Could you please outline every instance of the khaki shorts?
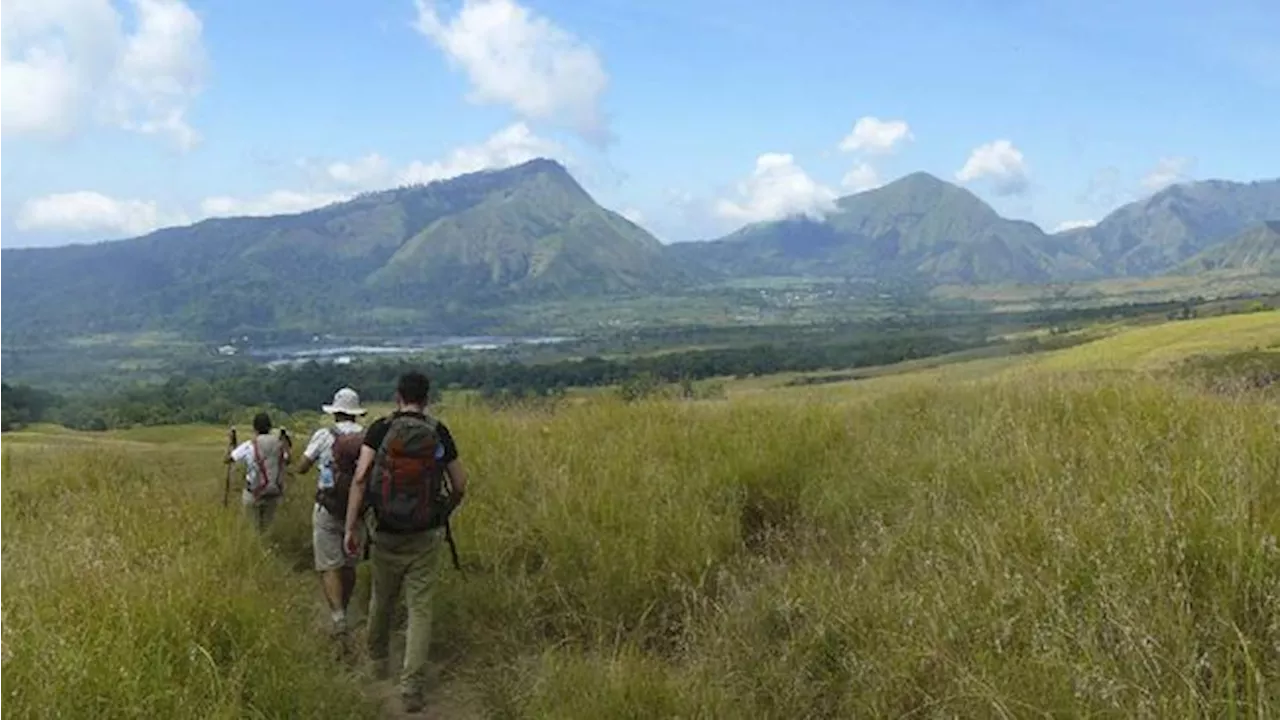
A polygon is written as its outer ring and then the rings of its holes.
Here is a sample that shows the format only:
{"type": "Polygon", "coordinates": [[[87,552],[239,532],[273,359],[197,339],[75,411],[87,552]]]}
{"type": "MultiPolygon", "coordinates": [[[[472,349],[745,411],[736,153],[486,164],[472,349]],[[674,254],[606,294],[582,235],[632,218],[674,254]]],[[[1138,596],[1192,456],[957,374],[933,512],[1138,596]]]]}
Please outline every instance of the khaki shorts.
{"type": "Polygon", "coordinates": [[[345,531],[345,519],[336,518],[320,505],[316,503],[313,510],[313,544],[315,569],[320,572],[346,567],[355,567],[363,556],[363,547],[367,540],[366,524],[362,521],[357,523],[359,549],[355,556],[347,556],[343,547],[345,531]]]}

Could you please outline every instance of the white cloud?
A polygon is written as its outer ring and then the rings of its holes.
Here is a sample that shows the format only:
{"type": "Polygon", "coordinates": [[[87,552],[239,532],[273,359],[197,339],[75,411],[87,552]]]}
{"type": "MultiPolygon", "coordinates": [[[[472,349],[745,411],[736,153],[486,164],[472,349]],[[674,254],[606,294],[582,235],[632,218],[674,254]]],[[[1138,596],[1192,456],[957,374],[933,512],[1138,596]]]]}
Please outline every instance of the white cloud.
{"type": "Polygon", "coordinates": [[[883,184],[875,168],[866,162],[862,162],[855,166],[846,173],[842,179],[842,187],[855,192],[861,192],[876,188],[883,184]]]}
{"type": "Polygon", "coordinates": [[[758,156],[752,175],[737,185],[741,200],[737,202],[726,199],[719,200],[714,207],[715,214],[722,218],[739,222],[756,222],[797,215],[819,216],[833,207],[837,196],[835,192],[813,180],[795,163],[792,154],[766,153],[758,156]]]}
{"type": "Polygon", "coordinates": [[[186,224],[190,220],[182,213],[163,213],[154,201],[118,200],[93,191],[78,191],[35,198],[24,203],[15,224],[18,230],[109,233],[125,236],[141,235],[160,227],[186,224]]]}
{"type": "Polygon", "coordinates": [[[200,18],[181,0],[129,0],[136,21],[133,33],[126,34],[121,13],[107,0],[9,0],[2,5],[3,58],[2,123],[5,135],[65,137],[92,120],[135,132],[168,136],[183,151],[197,143],[200,135],[184,120],[187,107],[201,91],[206,62],[200,18]]]}
{"type": "Polygon", "coordinates": [[[1096,224],[1094,221],[1084,220],[1068,220],[1060,223],[1054,227],[1052,233],[1058,233],[1076,229],[1091,227],[1096,224]]]}
{"type": "Polygon", "coordinates": [[[255,198],[238,198],[227,196],[209,197],[202,201],[200,207],[202,217],[257,216],[296,214],[352,198],[352,193],[320,192],[305,192],[286,190],[277,190],[255,198]]]}
{"type": "Polygon", "coordinates": [[[1022,194],[1028,187],[1029,183],[1024,156],[1009,140],[999,139],[975,148],[962,168],[956,174],[956,178],[962,182],[968,182],[981,179],[988,179],[992,182],[994,193],[1003,196],[1022,194]]]}
{"type": "Polygon", "coordinates": [[[342,161],[329,164],[325,169],[325,173],[328,178],[340,184],[359,187],[366,187],[379,184],[386,180],[391,170],[388,161],[376,153],[371,153],[351,162],[342,161]]]}
{"type": "Polygon", "coordinates": [[[517,122],[492,135],[479,145],[461,147],[452,151],[447,158],[426,163],[416,160],[397,174],[400,184],[428,183],[467,173],[512,166],[539,157],[552,157],[564,155],[560,145],[535,135],[524,122],[517,122]]]}
{"type": "Polygon", "coordinates": [[[644,222],[644,214],[639,209],[633,208],[625,208],[618,213],[637,225],[642,225],[644,222]]]}
{"type": "Polygon", "coordinates": [[[1154,168],[1142,178],[1141,183],[1146,190],[1156,192],[1170,185],[1191,179],[1189,174],[1195,162],[1188,157],[1164,157],[1159,160],[1154,168]]]}
{"type": "Polygon", "coordinates": [[[469,100],[476,103],[500,103],[509,105],[526,119],[552,121],[572,128],[589,141],[601,146],[611,138],[599,103],[609,81],[597,52],[574,36],[512,0],[465,0],[457,16],[443,21],[431,0],[415,0],[418,14],[414,27],[441,49],[452,66],[462,66],[472,87],[469,100]]]}
{"type": "Polygon", "coordinates": [[[186,107],[201,90],[206,60],[201,40],[202,24],[198,16],[181,0],[133,0],[138,19],[138,31],[129,39],[115,76],[117,85],[113,111],[119,126],[146,134],[168,134],[184,150],[192,148],[200,139],[198,133],[187,124],[185,118],[186,107]]]}
{"type": "Polygon", "coordinates": [[[906,122],[901,120],[881,120],[872,116],[865,116],[857,120],[851,132],[839,143],[839,150],[846,152],[891,153],[900,142],[913,140],[914,136],[906,122]]]}

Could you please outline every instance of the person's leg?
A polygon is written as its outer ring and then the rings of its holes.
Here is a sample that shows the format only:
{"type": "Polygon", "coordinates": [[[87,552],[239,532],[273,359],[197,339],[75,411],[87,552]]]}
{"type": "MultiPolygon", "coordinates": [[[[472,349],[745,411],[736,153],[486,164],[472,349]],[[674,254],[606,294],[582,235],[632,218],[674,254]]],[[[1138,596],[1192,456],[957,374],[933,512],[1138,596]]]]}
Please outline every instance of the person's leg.
{"type": "Polygon", "coordinates": [[[390,640],[392,619],[400,591],[405,562],[398,550],[398,537],[379,534],[371,553],[370,564],[371,591],[370,595],[367,644],[370,657],[374,662],[376,674],[382,678],[388,671],[387,665],[390,652],[390,640]]]}
{"type": "Polygon", "coordinates": [[[420,707],[427,689],[428,673],[428,653],[430,648],[433,610],[432,604],[437,583],[441,549],[443,542],[443,529],[437,529],[415,537],[412,547],[413,554],[405,572],[406,601],[408,616],[404,662],[401,675],[401,692],[407,709],[411,711],[420,707]]]}
{"type": "Polygon", "coordinates": [[[245,492],[242,496],[242,507],[245,518],[255,530],[260,530],[259,509],[258,504],[250,493],[245,492]]]}
{"type": "Polygon", "coordinates": [[[317,504],[313,508],[313,552],[316,571],[320,574],[322,587],[331,615],[334,631],[340,633],[346,631],[346,620],[345,613],[347,599],[343,591],[343,581],[342,572],[345,568],[346,560],[343,548],[343,536],[335,519],[322,507],[317,504]]]}
{"type": "Polygon", "coordinates": [[[265,497],[260,505],[260,531],[265,533],[270,527],[274,521],[277,509],[281,499],[281,496],[265,497]]]}

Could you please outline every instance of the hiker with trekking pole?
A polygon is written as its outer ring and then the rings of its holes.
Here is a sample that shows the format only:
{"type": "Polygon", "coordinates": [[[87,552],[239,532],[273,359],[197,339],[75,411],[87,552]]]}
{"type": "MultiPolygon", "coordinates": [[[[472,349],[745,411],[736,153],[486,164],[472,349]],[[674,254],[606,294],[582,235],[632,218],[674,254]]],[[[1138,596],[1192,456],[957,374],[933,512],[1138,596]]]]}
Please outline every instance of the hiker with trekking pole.
{"type": "MultiPolygon", "coordinates": [[[[304,475],[314,465],[319,468],[315,501],[312,516],[314,568],[320,575],[324,592],[331,614],[333,636],[345,639],[347,632],[347,609],[355,584],[359,554],[346,554],[344,545],[348,499],[364,439],[364,429],[356,419],[366,414],[356,390],[345,387],[336,391],[331,404],[322,405],[322,410],[334,418],[331,426],[319,429],[313,434],[304,451],[297,472],[304,475]]],[[[356,540],[357,546],[365,544],[364,524],[360,523],[356,540]]]]}
{"type": "Polygon", "coordinates": [[[365,433],[347,505],[344,545],[349,556],[359,551],[359,521],[367,499],[376,516],[370,557],[371,585],[368,649],[379,678],[388,674],[391,619],[402,587],[405,591],[409,617],[403,664],[400,675],[400,693],[406,711],[415,712],[423,707],[428,676],[427,665],[433,598],[443,546],[447,543],[454,552],[448,520],[466,495],[467,475],[448,427],[426,411],[430,382],[424,374],[414,371],[400,376],[395,396],[397,411],[374,422],[365,433]]]}
{"type": "Polygon", "coordinates": [[[241,496],[242,505],[246,514],[260,533],[265,532],[273,522],[285,488],[285,473],[289,458],[289,446],[291,442],[282,427],[280,435],[271,435],[272,423],[268,414],[264,412],[256,415],[253,420],[254,437],[237,445],[235,429],[231,428],[229,434],[229,451],[224,460],[229,465],[236,463],[245,466],[245,483],[241,496]]]}

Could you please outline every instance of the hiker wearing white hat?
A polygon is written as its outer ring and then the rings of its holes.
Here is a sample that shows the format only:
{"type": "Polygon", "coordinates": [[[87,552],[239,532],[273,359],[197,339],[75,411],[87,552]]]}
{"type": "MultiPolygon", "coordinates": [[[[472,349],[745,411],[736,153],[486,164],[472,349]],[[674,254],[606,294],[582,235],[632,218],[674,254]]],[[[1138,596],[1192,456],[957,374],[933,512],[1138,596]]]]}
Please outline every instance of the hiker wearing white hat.
{"type": "Polygon", "coordinates": [[[342,415],[350,417],[366,415],[366,410],[360,407],[360,400],[356,391],[346,386],[338,390],[335,394],[332,403],[321,406],[324,413],[334,415],[342,415]]]}
{"type": "Polygon", "coordinates": [[[345,639],[347,629],[346,612],[355,582],[355,570],[360,554],[348,555],[343,548],[347,499],[364,435],[364,428],[355,420],[366,413],[355,390],[345,386],[336,392],[331,403],[320,406],[324,412],[333,416],[334,425],[315,431],[304,452],[298,473],[306,473],[314,463],[320,468],[313,517],[313,550],[315,569],[320,574],[325,595],[330,608],[334,634],[345,639]]]}

